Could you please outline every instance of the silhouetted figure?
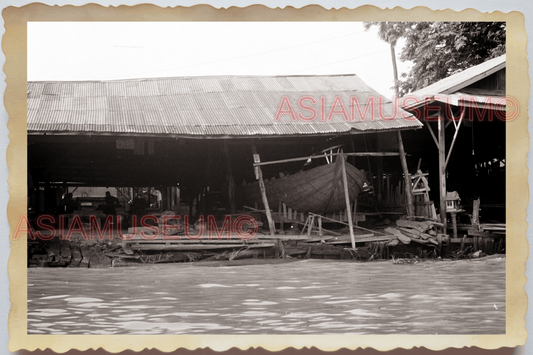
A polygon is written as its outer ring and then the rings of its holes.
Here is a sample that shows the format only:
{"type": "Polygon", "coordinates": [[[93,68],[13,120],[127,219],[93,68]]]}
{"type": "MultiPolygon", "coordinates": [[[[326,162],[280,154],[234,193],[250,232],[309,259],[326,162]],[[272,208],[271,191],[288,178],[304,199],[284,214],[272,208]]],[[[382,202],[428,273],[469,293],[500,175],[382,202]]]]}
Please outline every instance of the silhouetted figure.
{"type": "Polygon", "coordinates": [[[111,195],[109,191],[106,192],[105,201],[105,207],[103,212],[106,214],[106,217],[110,215],[113,216],[113,221],[117,220],[116,219],[116,212],[115,208],[118,204],[118,199],[115,197],[111,195]]]}
{"type": "Polygon", "coordinates": [[[141,220],[143,216],[144,216],[146,212],[147,204],[143,196],[139,194],[137,194],[137,195],[133,200],[131,204],[130,213],[130,226],[133,227],[133,216],[135,216],[136,220],[135,226],[141,226],[141,220]]]}
{"type": "Polygon", "coordinates": [[[72,198],[72,193],[67,193],[60,202],[58,206],[57,207],[57,213],[60,214],[69,214],[73,212],[76,208],[76,204],[74,200],[72,198]]]}

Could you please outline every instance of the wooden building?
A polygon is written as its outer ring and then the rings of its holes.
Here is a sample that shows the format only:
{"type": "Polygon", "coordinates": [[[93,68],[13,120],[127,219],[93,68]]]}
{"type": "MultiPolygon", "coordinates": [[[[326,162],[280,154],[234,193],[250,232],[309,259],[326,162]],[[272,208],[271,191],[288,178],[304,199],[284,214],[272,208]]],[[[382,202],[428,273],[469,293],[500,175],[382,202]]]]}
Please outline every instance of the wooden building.
{"type": "MultiPolygon", "coordinates": [[[[29,82],[27,90],[28,114],[28,189],[30,215],[53,212],[63,194],[80,186],[106,186],[116,195],[114,188],[151,187],[162,192],[162,209],[173,209],[178,213],[181,206],[196,204],[201,213],[208,213],[215,209],[235,210],[235,204],[231,195],[232,186],[255,180],[252,149],[256,149],[262,161],[307,156],[320,153],[325,148],[342,144],[345,151],[360,152],[361,156],[349,158],[350,163],[377,179],[375,165],[376,160],[394,161],[393,167],[401,169],[396,132],[416,129],[423,126],[418,120],[369,87],[355,75],[328,76],[239,76],[159,78],[131,80],[75,82],[29,82]],[[370,153],[381,152],[396,152],[394,157],[370,153]],[[384,144],[392,133],[393,144],[384,144]]],[[[283,171],[290,173],[301,169],[302,161],[290,164],[263,166],[263,175],[267,180],[283,171]]]]}
{"type": "Polygon", "coordinates": [[[434,198],[440,202],[439,210],[443,224],[447,222],[446,215],[454,210],[454,197],[449,193],[457,191],[463,205],[462,212],[476,214],[476,210],[481,207],[483,216],[494,223],[505,223],[506,187],[506,121],[512,117],[513,103],[506,98],[505,83],[506,56],[504,55],[465,70],[419,90],[404,98],[403,107],[417,117],[427,127],[418,133],[418,138],[425,143],[419,150],[409,150],[416,154],[423,150],[424,166],[433,178],[434,193],[439,193],[434,198]]]}

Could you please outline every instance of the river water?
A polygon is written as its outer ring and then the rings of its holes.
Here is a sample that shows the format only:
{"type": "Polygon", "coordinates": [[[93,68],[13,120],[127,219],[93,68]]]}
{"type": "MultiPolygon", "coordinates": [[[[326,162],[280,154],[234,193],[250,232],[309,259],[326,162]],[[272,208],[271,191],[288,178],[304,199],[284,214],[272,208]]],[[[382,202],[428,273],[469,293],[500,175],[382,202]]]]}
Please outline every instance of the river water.
{"type": "Polygon", "coordinates": [[[414,264],[394,264],[390,261],[362,263],[313,259],[273,264],[213,267],[191,263],[169,264],[156,264],[134,267],[103,269],[38,268],[28,269],[28,334],[299,334],[505,334],[505,256],[494,256],[475,260],[447,261],[427,261],[414,264]]]}

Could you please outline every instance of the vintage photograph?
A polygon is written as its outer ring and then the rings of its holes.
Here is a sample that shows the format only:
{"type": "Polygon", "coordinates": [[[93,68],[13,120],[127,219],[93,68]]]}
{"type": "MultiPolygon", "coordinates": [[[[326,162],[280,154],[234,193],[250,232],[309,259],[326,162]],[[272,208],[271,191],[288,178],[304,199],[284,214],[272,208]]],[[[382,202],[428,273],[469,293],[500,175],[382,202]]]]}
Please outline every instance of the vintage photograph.
{"type": "Polygon", "coordinates": [[[27,335],[293,334],[424,335],[506,334],[506,124],[518,116],[518,103],[506,95],[506,22],[29,22],[27,28],[27,283],[27,335]]]}
{"type": "Polygon", "coordinates": [[[505,334],[506,323],[506,123],[516,117],[506,95],[506,22],[29,22],[28,27],[27,134],[27,218],[30,229],[27,235],[27,334],[463,334],[505,334]]]}

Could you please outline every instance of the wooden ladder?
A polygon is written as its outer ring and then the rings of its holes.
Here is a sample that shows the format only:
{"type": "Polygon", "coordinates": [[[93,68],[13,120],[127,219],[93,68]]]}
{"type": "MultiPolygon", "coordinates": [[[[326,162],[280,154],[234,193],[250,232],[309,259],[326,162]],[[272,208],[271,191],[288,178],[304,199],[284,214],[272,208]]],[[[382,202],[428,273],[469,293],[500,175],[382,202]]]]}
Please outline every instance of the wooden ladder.
{"type": "MultiPolygon", "coordinates": [[[[423,196],[423,202],[425,206],[423,208],[420,212],[425,216],[436,221],[437,217],[436,210],[433,202],[430,201],[429,194],[430,188],[426,176],[428,176],[428,173],[423,173],[419,168],[416,174],[412,175],[411,179],[415,181],[412,184],[412,196],[423,196]]],[[[415,215],[417,215],[416,210],[415,211],[415,215]]]]}

